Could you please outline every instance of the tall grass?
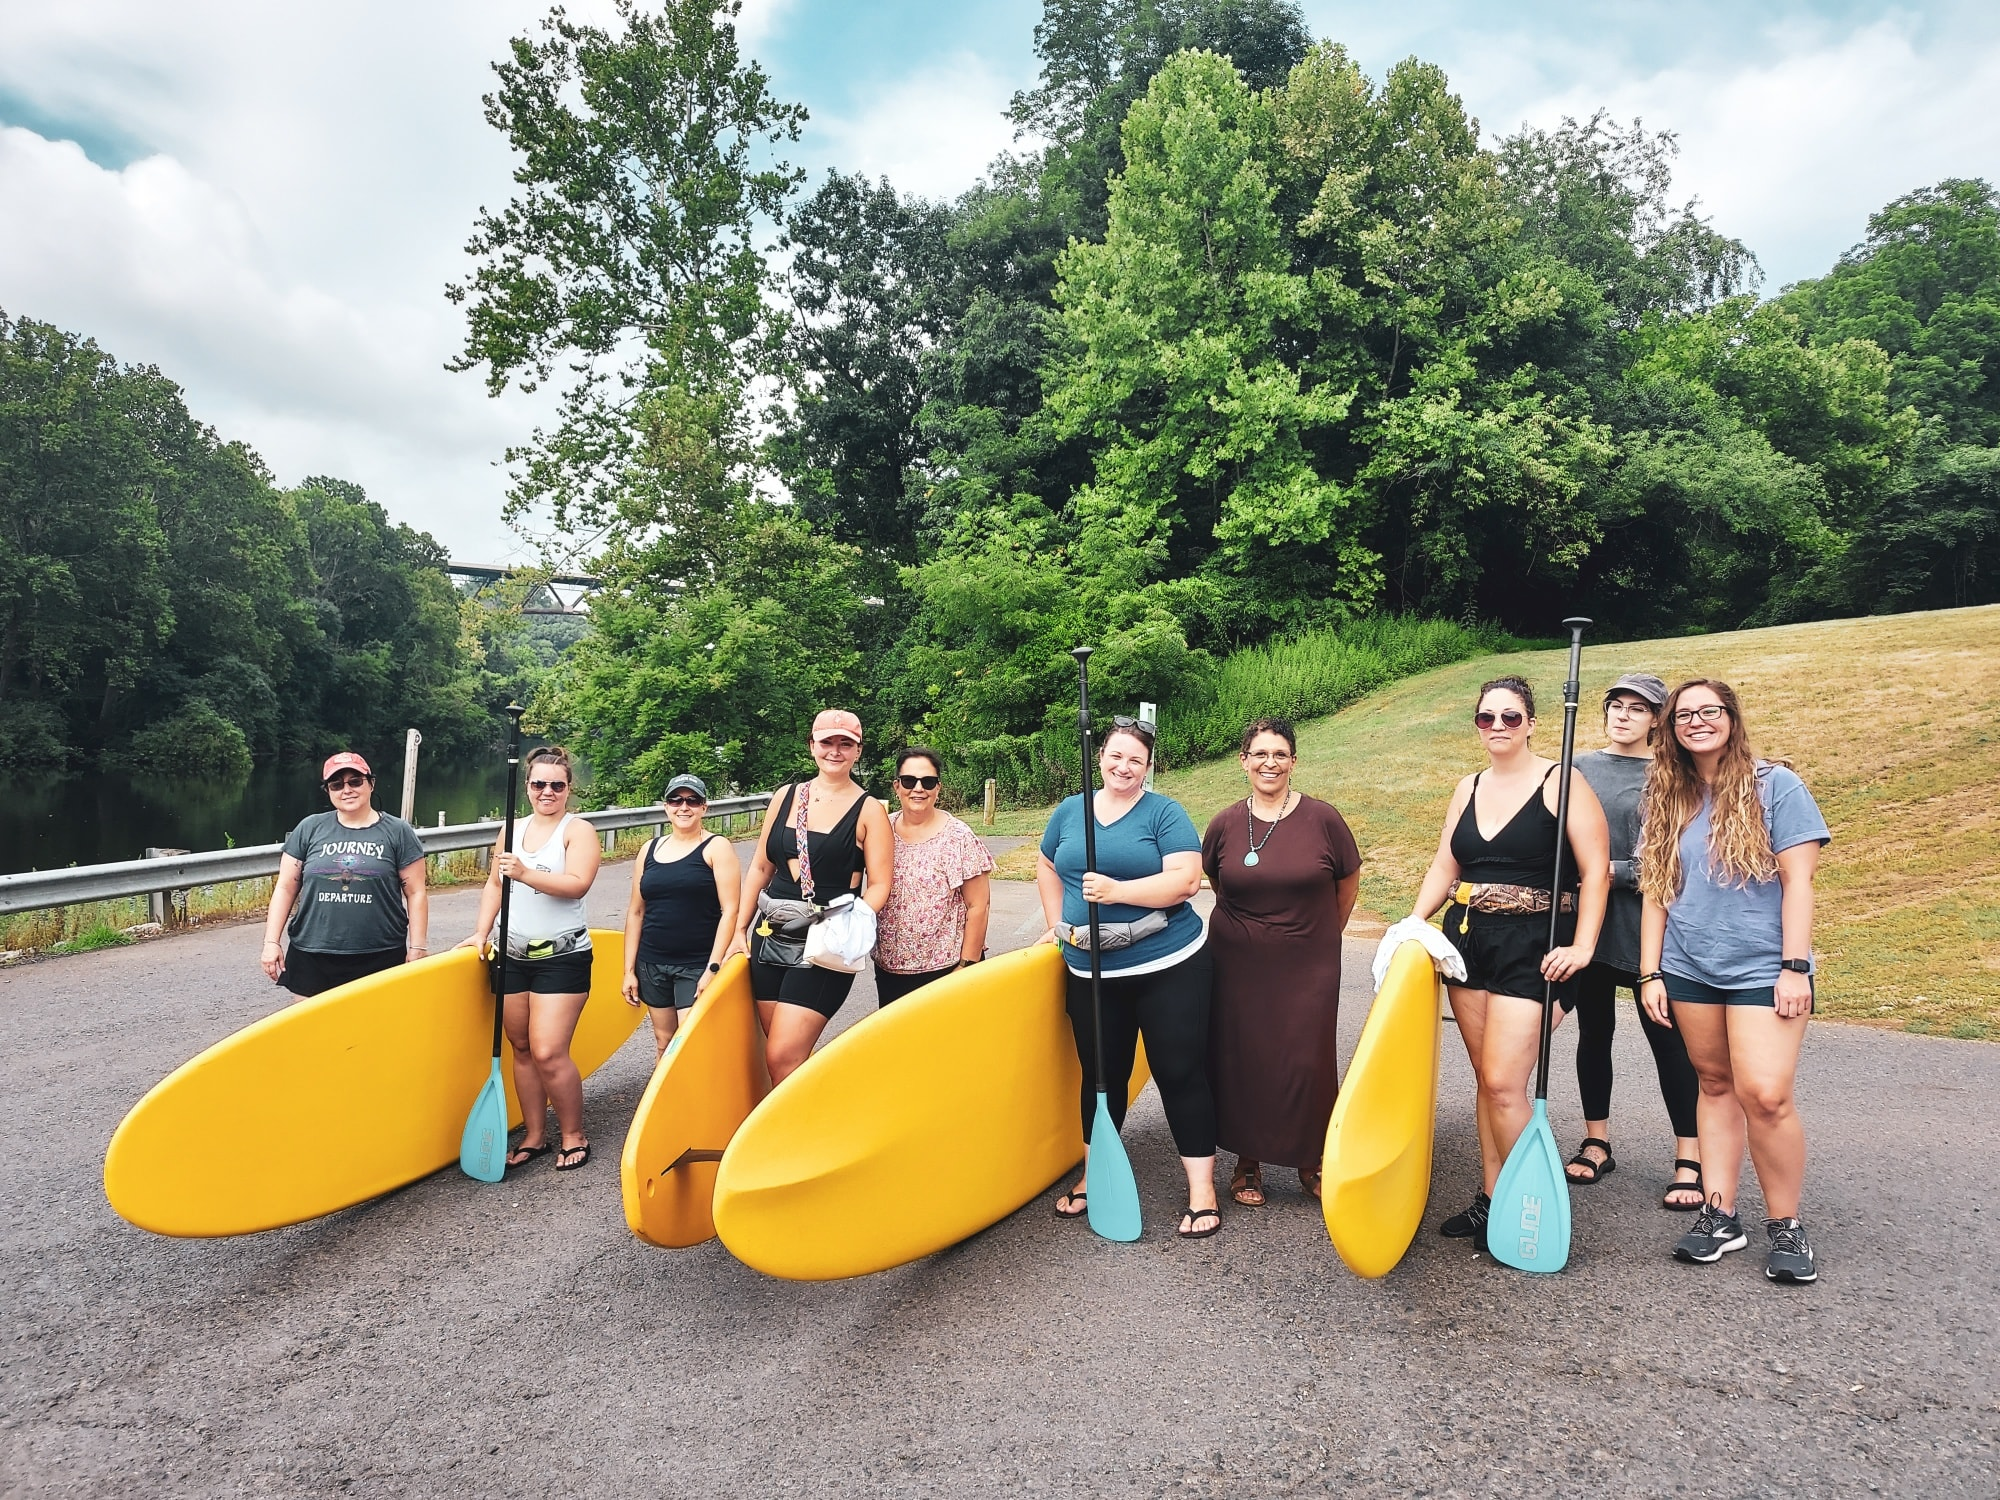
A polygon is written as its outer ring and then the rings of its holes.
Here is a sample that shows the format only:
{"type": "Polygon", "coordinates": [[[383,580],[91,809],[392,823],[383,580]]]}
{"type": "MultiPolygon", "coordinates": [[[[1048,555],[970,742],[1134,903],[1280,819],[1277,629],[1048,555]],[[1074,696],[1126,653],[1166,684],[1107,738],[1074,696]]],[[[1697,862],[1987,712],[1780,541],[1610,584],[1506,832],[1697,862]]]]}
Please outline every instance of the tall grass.
{"type": "MultiPolygon", "coordinates": [[[[1499,630],[1409,616],[1382,616],[1304,632],[1231,653],[1211,677],[1162,703],[1158,762],[1163,769],[1181,768],[1233,752],[1246,723],[1265,716],[1304,720],[1329,714],[1397,679],[1517,645],[1499,630]]],[[[1052,727],[1033,735],[1007,736],[961,746],[948,773],[949,788],[962,805],[977,806],[986,777],[995,779],[1000,797],[1015,804],[1044,805],[1074,792],[1079,783],[1078,746],[1073,729],[1052,727]]],[[[1136,706],[1099,704],[1097,714],[1100,730],[1112,711],[1125,712],[1136,706]]]]}

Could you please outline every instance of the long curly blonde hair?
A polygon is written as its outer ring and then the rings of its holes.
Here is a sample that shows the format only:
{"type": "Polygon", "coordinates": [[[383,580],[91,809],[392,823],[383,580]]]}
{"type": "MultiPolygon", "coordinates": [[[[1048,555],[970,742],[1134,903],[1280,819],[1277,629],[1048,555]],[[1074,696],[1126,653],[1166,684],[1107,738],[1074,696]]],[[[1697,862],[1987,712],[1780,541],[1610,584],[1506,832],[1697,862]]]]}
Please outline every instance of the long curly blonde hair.
{"type": "Polygon", "coordinates": [[[1680,838],[1712,792],[1709,850],[1710,868],[1722,883],[1741,886],[1773,879],[1778,872],[1758,788],[1759,761],[1751,745],[1737,695],[1726,682],[1698,678],[1681,684],[1669,694],[1660,717],[1663,745],[1652,761],[1643,796],[1638,879],[1643,895],[1662,906],[1671,905],[1684,887],[1680,838]],[[1702,686],[1718,697],[1730,722],[1730,733],[1711,784],[1703,784],[1692,753],[1679,741],[1674,717],[1683,693],[1702,686]]]}

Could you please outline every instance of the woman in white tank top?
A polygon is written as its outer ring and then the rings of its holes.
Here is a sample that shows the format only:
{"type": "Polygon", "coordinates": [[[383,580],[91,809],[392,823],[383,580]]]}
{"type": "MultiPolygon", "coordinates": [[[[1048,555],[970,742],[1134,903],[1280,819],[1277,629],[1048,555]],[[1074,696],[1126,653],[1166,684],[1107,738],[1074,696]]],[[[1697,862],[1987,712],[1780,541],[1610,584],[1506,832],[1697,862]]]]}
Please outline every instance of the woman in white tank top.
{"type": "Polygon", "coordinates": [[[506,1159],[510,1171],[548,1153],[547,1110],[553,1105],[561,1132],[556,1170],[574,1170],[589,1160],[590,1143],[583,1129],[581,1077],[568,1048],[590,990],[593,958],[584,901],[599,869],[601,854],[595,828],[567,810],[573,773],[568,753],[555,746],[532,751],[527,764],[531,816],[516,825],[514,850],[503,850],[495,840],[493,864],[474,931],[461,945],[486,949],[500,906],[502,878],[511,880],[508,953],[504,963],[504,1024],[513,1049],[516,1090],[523,1109],[523,1134],[506,1159]]]}

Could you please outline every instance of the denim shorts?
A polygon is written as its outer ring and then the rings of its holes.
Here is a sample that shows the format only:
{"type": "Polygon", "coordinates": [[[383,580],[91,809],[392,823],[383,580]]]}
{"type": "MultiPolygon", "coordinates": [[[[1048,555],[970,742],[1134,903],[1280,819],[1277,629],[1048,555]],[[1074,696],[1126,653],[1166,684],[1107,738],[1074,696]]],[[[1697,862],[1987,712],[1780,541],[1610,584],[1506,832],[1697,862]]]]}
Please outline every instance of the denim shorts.
{"type": "MultiPolygon", "coordinates": [[[[1770,986],[1730,990],[1710,985],[1700,981],[1669,973],[1663,973],[1663,980],[1670,1001],[1685,1004],[1708,1004],[1763,1007],[1775,1009],[1775,988],[1770,986]]],[[[1814,1001],[1816,1007],[1816,989],[1813,976],[1807,976],[1809,985],[1814,991],[1814,1001]]]]}

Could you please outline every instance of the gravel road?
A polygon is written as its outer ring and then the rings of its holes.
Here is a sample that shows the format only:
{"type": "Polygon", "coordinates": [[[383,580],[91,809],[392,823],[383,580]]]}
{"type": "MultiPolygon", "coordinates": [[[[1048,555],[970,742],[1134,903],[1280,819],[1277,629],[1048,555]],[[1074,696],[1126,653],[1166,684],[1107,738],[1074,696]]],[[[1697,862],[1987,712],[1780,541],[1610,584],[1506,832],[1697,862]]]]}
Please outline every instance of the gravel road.
{"type": "MultiPolygon", "coordinates": [[[[151,1237],[116,1218],[101,1194],[101,1155],[122,1113],[168,1069],[279,1003],[256,967],[259,927],[244,924],[0,972],[0,1077],[17,1110],[14,1145],[0,1162],[0,1494],[717,1495],[1808,1495],[2000,1493],[2000,1262],[1986,1200],[2000,1176],[2000,1047],[1821,1025],[1810,1036],[1801,1092],[1812,1148],[1807,1207],[1825,1272],[1811,1289],[1768,1286],[1758,1245],[1711,1268],[1681,1267],[1666,1252],[1687,1219],[1656,1207],[1671,1152],[1648,1056],[1628,1009],[1618,1036],[1618,1173],[1575,1194],[1576,1246],[1563,1275],[1523,1277],[1434,1233],[1475,1185],[1470,1074],[1449,1028],[1434,1199],[1421,1237],[1395,1274],[1366,1284],[1344,1270],[1288,1171],[1269,1172],[1270,1206],[1231,1212],[1217,1238],[1184,1245],[1172,1236],[1178,1167],[1152,1090],[1127,1126],[1149,1226],[1136,1246],[1108,1245],[1037,1203],[949,1253],[859,1282],[800,1286],[761,1277],[712,1244],[672,1253],[633,1240],[619,1210],[616,1148],[652,1061],[644,1030],[587,1085],[596,1159],[576,1175],[536,1168],[496,1189],[447,1170],[379,1201],[308,1225],[227,1241],[151,1237]]],[[[1000,884],[993,946],[1017,946],[1039,931],[1031,886],[1000,884]]],[[[1343,1058],[1366,1013],[1368,941],[1349,941],[1343,1058]]],[[[1565,1027],[1552,1109],[1566,1148],[1581,1134],[1565,1027]]],[[[470,923],[471,893],[434,901],[440,947],[470,923]]],[[[616,866],[593,897],[598,921],[615,921],[628,876],[616,866]]],[[[840,1020],[873,1010],[864,980],[840,1020]]]]}

